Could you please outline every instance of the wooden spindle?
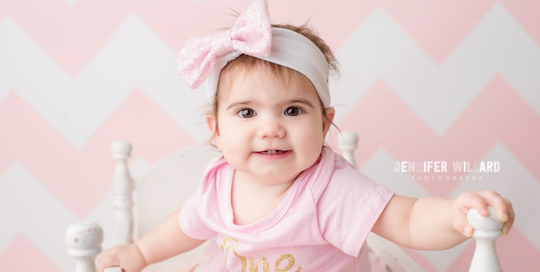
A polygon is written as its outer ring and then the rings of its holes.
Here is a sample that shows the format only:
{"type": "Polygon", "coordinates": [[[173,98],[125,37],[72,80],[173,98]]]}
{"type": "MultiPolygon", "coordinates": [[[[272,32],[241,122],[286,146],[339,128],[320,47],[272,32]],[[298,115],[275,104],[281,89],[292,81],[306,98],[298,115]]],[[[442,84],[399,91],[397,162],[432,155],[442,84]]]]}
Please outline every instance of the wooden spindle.
{"type": "Polygon", "coordinates": [[[101,244],[103,240],[103,232],[101,227],[97,223],[90,221],[77,221],[68,227],[65,238],[68,246],[68,254],[74,258],[76,262],[75,272],[96,272],[95,258],[102,250],[101,244]]]}
{"type": "Polygon", "coordinates": [[[116,160],[116,166],[113,178],[113,230],[111,246],[122,244],[127,244],[132,243],[133,225],[133,217],[132,206],[133,208],[132,192],[134,188],[134,184],[127,165],[127,160],[130,156],[131,149],[131,145],[128,141],[122,140],[116,140],[111,145],[112,158],[116,160]]]}
{"type": "Polygon", "coordinates": [[[358,139],[358,137],[356,133],[352,131],[343,131],[341,135],[339,136],[338,137],[338,144],[344,158],[356,168],[357,168],[354,157],[354,151],[357,147],[358,139]]]}
{"type": "Polygon", "coordinates": [[[495,245],[496,239],[502,235],[502,231],[503,223],[498,220],[495,209],[488,205],[489,216],[485,217],[481,216],[475,209],[470,209],[467,213],[467,219],[468,221],[474,229],[473,237],[476,239],[476,246],[469,272],[498,272],[502,271],[498,258],[495,245]]]}

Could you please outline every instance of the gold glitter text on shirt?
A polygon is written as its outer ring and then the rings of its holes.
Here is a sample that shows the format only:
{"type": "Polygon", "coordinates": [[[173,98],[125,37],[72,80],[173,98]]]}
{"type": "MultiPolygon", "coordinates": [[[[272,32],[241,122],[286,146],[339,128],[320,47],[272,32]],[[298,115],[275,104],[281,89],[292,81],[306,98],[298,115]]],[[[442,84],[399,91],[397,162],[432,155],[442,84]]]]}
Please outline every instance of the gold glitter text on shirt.
{"type": "Polygon", "coordinates": [[[269,264],[266,258],[264,257],[260,257],[257,262],[258,263],[254,264],[254,260],[251,256],[249,259],[249,266],[250,272],[258,272],[259,264],[259,263],[262,259],[263,263],[263,272],[270,272],[269,264]]]}
{"type": "MultiPolygon", "coordinates": [[[[246,268],[247,264],[246,257],[239,255],[236,251],[238,248],[238,240],[230,237],[226,237],[221,244],[221,249],[226,253],[231,249],[236,257],[240,259],[241,263],[241,272],[246,272],[246,268]],[[227,244],[232,241],[236,242],[227,246],[227,244]]],[[[289,254],[283,254],[276,260],[275,265],[275,272],[285,272],[290,270],[294,266],[295,262],[293,255],[289,254]],[[286,267],[280,270],[280,266],[281,262],[286,259],[288,262],[286,267]]],[[[258,272],[259,264],[262,260],[263,266],[263,272],[270,272],[269,261],[264,257],[259,257],[257,263],[254,262],[254,258],[250,256],[249,261],[249,268],[250,272],[258,272]]],[[[298,267],[295,272],[300,272],[302,268],[298,267]]],[[[227,257],[225,257],[225,265],[227,265],[227,257]]]]}
{"type": "MultiPolygon", "coordinates": [[[[281,255],[276,261],[275,266],[275,272],[285,272],[287,271],[294,265],[295,261],[294,257],[290,254],[283,254],[285,255],[281,255]],[[278,268],[280,267],[280,263],[287,258],[288,262],[288,263],[286,267],[282,269],[278,268]]],[[[300,272],[301,271],[301,267],[299,267],[296,271],[296,272],[300,272]]]]}

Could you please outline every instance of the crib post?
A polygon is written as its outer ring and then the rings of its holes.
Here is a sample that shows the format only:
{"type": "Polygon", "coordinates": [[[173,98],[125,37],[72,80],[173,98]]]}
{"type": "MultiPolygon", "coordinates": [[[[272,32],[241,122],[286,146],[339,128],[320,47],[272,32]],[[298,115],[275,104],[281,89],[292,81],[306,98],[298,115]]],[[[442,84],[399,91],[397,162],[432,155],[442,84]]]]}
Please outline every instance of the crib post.
{"type": "Polygon", "coordinates": [[[112,158],[116,160],[116,166],[113,178],[113,230],[111,246],[122,244],[127,244],[132,243],[133,221],[133,217],[132,206],[133,208],[132,192],[134,188],[134,184],[127,165],[127,160],[130,156],[131,149],[131,145],[128,141],[122,140],[117,140],[111,143],[112,158]]]}
{"type": "Polygon", "coordinates": [[[341,135],[339,136],[338,137],[338,143],[343,157],[356,168],[357,168],[354,157],[354,152],[357,147],[358,139],[358,137],[356,133],[352,131],[343,131],[341,135]]]}
{"type": "Polygon", "coordinates": [[[476,239],[476,246],[469,272],[501,272],[502,270],[498,258],[495,245],[496,239],[502,235],[502,231],[503,223],[498,220],[495,209],[488,205],[489,216],[485,217],[481,216],[475,209],[470,209],[467,213],[467,219],[468,221],[474,229],[473,237],[476,239]]]}
{"type": "Polygon", "coordinates": [[[65,240],[68,246],[68,254],[74,258],[76,262],[75,272],[96,272],[95,257],[102,251],[101,244],[103,240],[103,232],[101,227],[97,223],[90,221],[77,221],[69,226],[66,232],[65,240]]]}

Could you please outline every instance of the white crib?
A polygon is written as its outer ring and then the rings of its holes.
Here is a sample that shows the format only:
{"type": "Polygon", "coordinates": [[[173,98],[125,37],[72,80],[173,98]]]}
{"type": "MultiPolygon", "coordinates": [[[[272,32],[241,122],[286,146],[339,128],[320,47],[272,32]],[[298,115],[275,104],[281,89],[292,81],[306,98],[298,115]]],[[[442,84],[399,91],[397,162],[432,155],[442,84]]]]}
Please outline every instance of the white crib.
{"type": "MultiPolygon", "coordinates": [[[[138,235],[143,236],[158,225],[166,216],[179,209],[187,198],[197,189],[204,171],[210,160],[221,154],[214,151],[208,146],[195,146],[181,150],[167,157],[155,165],[143,175],[135,179],[131,177],[127,164],[131,149],[130,142],[118,140],[112,143],[111,148],[112,156],[116,161],[113,183],[114,207],[112,245],[132,243],[134,223],[132,191],[137,190],[137,219],[138,235]]],[[[494,211],[490,208],[490,217],[481,217],[476,211],[471,209],[468,214],[468,219],[476,230],[474,234],[477,244],[470,271],[478,272],[482,271],[491,272],[502,271],[495,250],[495,241],[501,234],[502,223],[496,219],[494,211]]],[[[76,272],[96,272],[95,259],[102,249],[103,234],[100,226],[94,222],[80,221],[72,224],[66,232],[66,242],[69,248],[67,253],[76,259],[76,272]]],[[[379,271],[402,272],[400,271],[415,272],[424,271],[419,265],[396,245],[371,232],[367,239],[367,245],[371,254],[376,254],[381,267],[379,271]]],[[[197,248],[157,264],[148,266],[143,272],[186,272],[197,263],[202,252],[212,240],[208,240],[197,248]]],[[[359,139],[354,132],[343,132],[339,147],[344,157],[356,167],[353,154],[359,139]]],[[[106,272],[121,271],[117,268],[107,268],[106,272]]]]}

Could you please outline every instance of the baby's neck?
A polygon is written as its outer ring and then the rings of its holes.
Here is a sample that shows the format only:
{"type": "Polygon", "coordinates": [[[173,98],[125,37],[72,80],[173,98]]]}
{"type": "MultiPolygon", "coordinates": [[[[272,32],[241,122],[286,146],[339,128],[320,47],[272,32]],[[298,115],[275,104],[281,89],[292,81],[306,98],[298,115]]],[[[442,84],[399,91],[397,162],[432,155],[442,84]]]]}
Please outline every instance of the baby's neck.
{"type": "Polygon", "coordinates": [[[257,177],[250,174],[241,171],[235,170],[233,181],[240,188],[246,192],[253,196],[258,196],[267,199],[275,199],[282,198],[294,182],[298,175],[291,179],[286,179],[282,181],[274,181],[262,180],[257,177]]]}
{"type": "Polygon", "coordinates": [[[233,211],[233,223],[239,225],[248,225],[257,222],[265,217],[273,211],[285,197],[290,187],[295,181],[297,177],[285,179],[281,181],[267,180],[261,180],[254,177],[247,173],[235,170],[232,187],[231,198],[231,204],[233,211]]]}

